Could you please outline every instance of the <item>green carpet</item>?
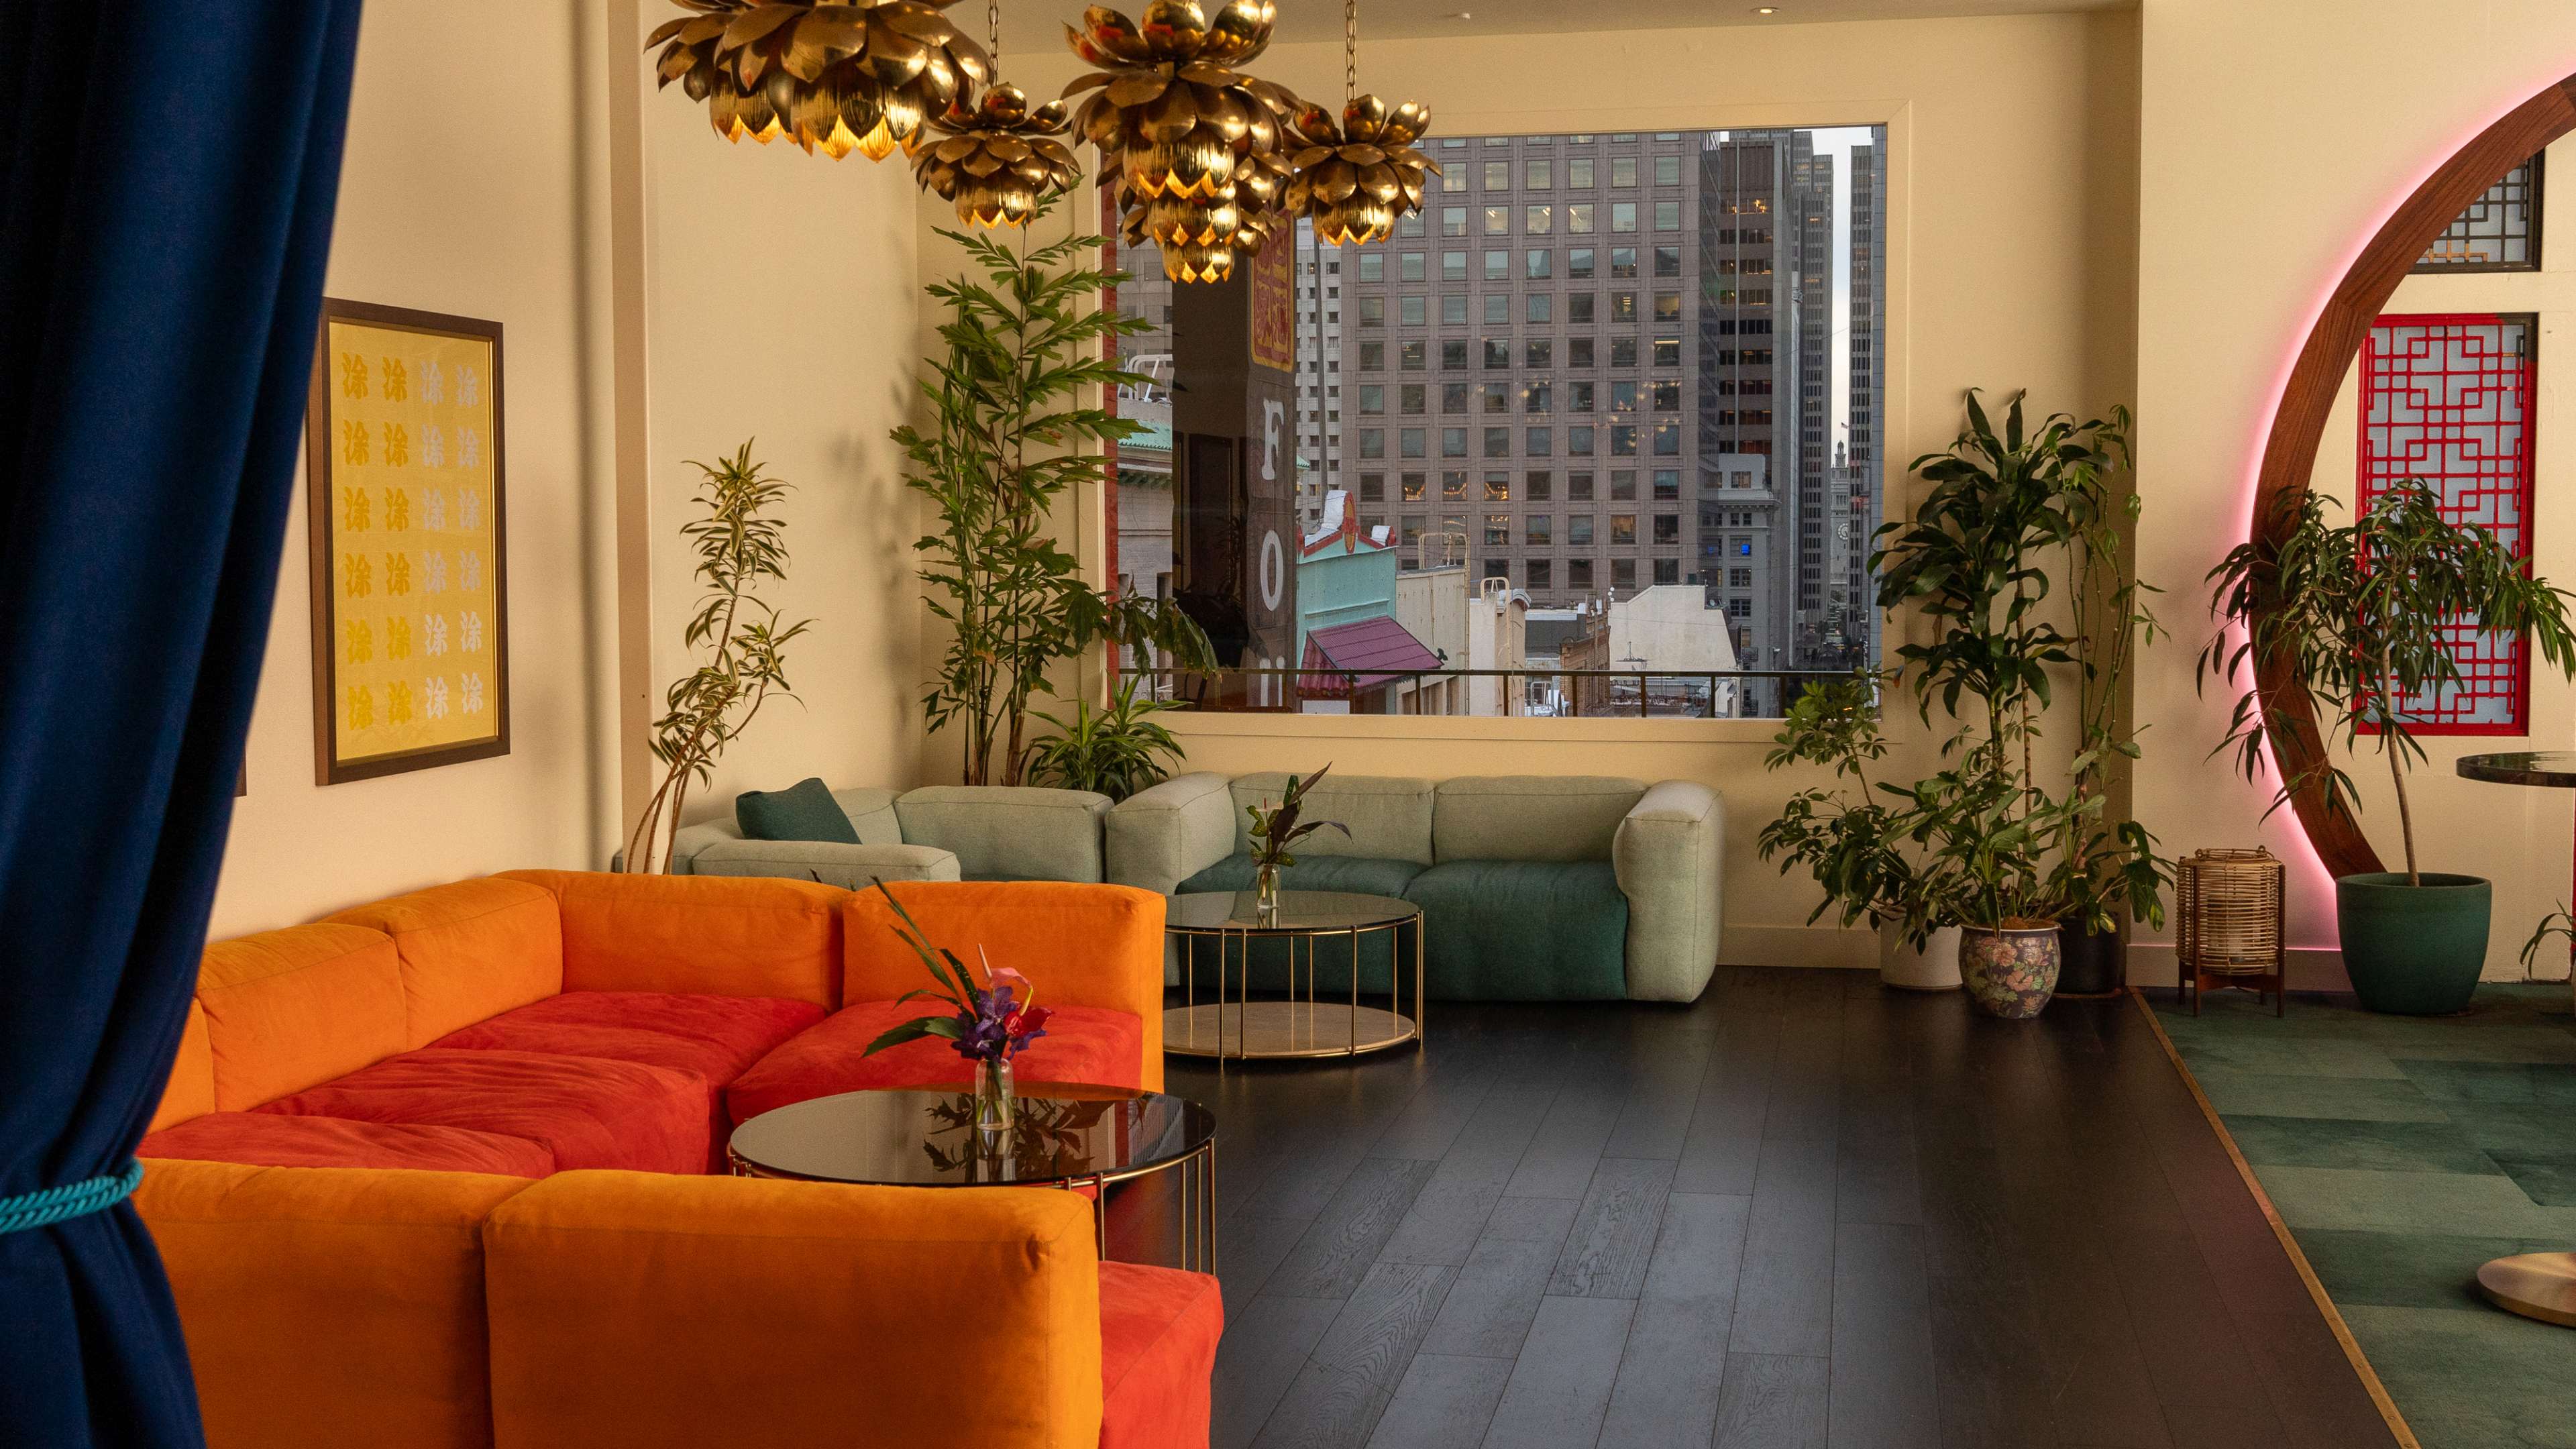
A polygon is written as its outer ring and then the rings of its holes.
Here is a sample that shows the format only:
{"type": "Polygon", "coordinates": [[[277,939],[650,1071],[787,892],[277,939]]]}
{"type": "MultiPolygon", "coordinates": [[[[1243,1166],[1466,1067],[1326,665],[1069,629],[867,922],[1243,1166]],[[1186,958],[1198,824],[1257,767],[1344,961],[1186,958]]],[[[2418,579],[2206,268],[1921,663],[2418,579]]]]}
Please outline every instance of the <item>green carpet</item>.
{"type": "Polygon", "coordinates": [[[2576,1026],[2567,985],[2488,985],[2469,1014],[2437,1019],[2372,1016],[2339,998],[2294,996],[2285,1020],[2247,996],[2213,992],[2198,1019],[2175,1008],[2167,991],[2148,992],[2162,1025],[2224,1123],[2425,1449],[2576,1449],[2576,1330],[2530,1322],[2491,1308],[2475,1292],[2474,1271],[2487,1259],[2519,1252],[2576,1248],[2576,1026]]]}

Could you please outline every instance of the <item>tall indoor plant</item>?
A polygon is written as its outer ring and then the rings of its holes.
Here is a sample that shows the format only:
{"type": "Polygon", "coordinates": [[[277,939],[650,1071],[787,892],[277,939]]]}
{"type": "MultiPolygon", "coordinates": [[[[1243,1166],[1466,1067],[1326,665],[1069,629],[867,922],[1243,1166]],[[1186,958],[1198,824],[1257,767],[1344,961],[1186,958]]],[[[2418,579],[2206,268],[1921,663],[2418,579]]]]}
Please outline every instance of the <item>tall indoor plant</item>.
{"type": "Polygon", "coordinates": [[[1884,611],[1911,606],[1930,623],[1931,638],[1898,649],[1900,677],[1912,683],[1926,725],[1936,699],[1960,730],[1944,749],[1953,766],[1915,785],[1903,835],[1921,852],[1908,897],[1909,933],[1919,941],[1931,923],[1962,926],[1961,973],[1980,1006],[2000,1016],[2033,1015],[2053,991],[2061,960],[2060,923],[2077,888],[2093,893],[2105,880],[2152,905],[2159,869],[2150,836],[2134,822],[2109,822],[2104,782],[2113,754],[2135,754],[2134,742],[2113,736],[2108,704],[2098,721],[2079,703],[2084,739],[2062,792],[2040,776],[2036,756],[2044,717],[2056,695],[2051,670],[2077,669],[2087,697],[2116,698],[2101,680],[2153,627],[2134,581],[2099,573],[2103,560],[2117,573],[2119,510],[2108,479],[2127,462],[2127,411],[2083,422],[2061,413],[2027,426],[2022,395],[2016,393],[1998,430],[1973,390],[1966,399],[1967,426],[1949,450],[1916,459],[1912,470],[1931,484],[1910,519],[1885,524],[1872,562],[1884,611]],[[2095,600],[2072,608],[2077,634],[2060,629],[2048,606],[2060,559],[2095,600]]]}
{"type": "MultiPolygon", "coordinates": [[[[2331,520],[2336,501],[2314,492],[2284,498],[2270,528],[2231,551],[2209,577],[2221,629],[2199,656],[2200,678],[2238,691],[2228,735],[2218,750],[2233,750],[2247,779],[2261,779],[2274,735],[2290,727],[2262,686],[2268,680],[2301,689],[2330,717],[2332,742],[2353,753],[2374,737],[2394,788],[2406,869],[2343,876],[2335,882],[2343,960],[2357,997],[2370,1009],[2409,1014],[2453,1013],[2468,1006],[2483,966],[2490,923],[2491,884],[2475,876],[2426,872],[2420,867],[2408,776],[2425,757],[2412,711],[2462,682],[2449,633],[2466,619],[2496,633],[2519,634],[2552,668],[2576,675],[2576,632],[2570,632],[2566,592],[2529,573],[2525,562],[2488,528],[2447,519],[2438,496],[2419,479],[2407,479],[2381,494],[2345,523],[2331,520]]],[[[2312,790],[2327,810],[2358,821],[2353,780],[2328,752],[2315,765],[2281,779],[2270,809],[2312,790]]]]}
{"type": "Polygon", "coordinates": [[[1137,426],[1085,401],[1094,391],[1140,381],[1104,358],[1104,343],[1146,325],[1096,305],[1104,288],[1122,278],[1086,263],[1101,239],[1081,234],[1022,253],[995,237],[942,230],[974,259],[974,272],[927,288],[949,315],[939,332],[945,347],[919,384],[931,422],[892,432],[913,466],[905,481],[936,508],[937,526],[916,542],[931,610],[951,626],[951,639],[923,702],[933,732],[954,724],[965,730],[964,784],[1017,784],[1023,776],[1029,700],[1047,687],[1050,668],[1099,644],[1159,648],[1183,667],[1212,668],[1214,658],[1199,627],[1167,600],[1106,594],[1082,580],[1078,558],[1057,544],[1056,506],[1070,488],[1102,478],[1098,446],[1131,435],[1137,426]]]}
{"type": "MultiPolygon", "coordinates": [[[[2116,407],[2060,476],[2063,507],[2069,526],[2071,642],[2077,663],[2079,750],[2069,769],[2078,802],[2109,801],[2117,762],[2141,755],[2125,707],[2124,686],[2138,651],[2166,636],[2147,599],[2160,591],[2138,577],[2131,562],[2131,542],[2142,505],[2137,493],[2114,484],[2132,465],[2128,439],[2131,416],[2125,407],[2116,407]]],[[[2157,853],[2153,837],[2135,820],[2112,821],[2106,808],[2074,812],[2066,818],[2054,875],[2062,959],[2058,995],[2098,995],[2117,991],[2125,982],[2120,926],[2123,915],[2160,928],[2172,869],[2157,853]]]]}
{"type": "Polygon", "coordinates": [[[671,843],[691,787],[709,780],[723,748],[744,731],[772,694],[793,698],[784,672],[783,647],[807,630],[811,620],[783,623],[775,606],[756,594],[762,579],[785,579],[785,523],[770,513],[790,486],[765,474],[747,439],[734,455],[713,463],[691,462],[703,474],[697,498],[706,512],[681,530],[699,555],[694,572],[707,591],[683,632],[687,646],[706,650],[706,660],[666,691],[666,713],[654,722],[650,748],[665,774],[631,831],[619,861],[629,873],[668,870],[671,843]]]}

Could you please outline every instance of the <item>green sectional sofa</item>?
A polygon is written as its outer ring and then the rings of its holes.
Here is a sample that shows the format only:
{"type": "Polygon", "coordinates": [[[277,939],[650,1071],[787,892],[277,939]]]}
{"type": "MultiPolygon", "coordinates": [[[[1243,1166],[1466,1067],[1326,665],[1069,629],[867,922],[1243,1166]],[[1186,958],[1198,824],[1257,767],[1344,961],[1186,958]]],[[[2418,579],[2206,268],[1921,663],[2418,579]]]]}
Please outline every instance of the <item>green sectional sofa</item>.
{"type": "MultiPolygon", "coordinates": [[[[1335,890],[1401,897],[1423,908],[1428,995],[1477,1000],[1695,999],[1714,970],[1721,926],[1722,797],[1704,785],[1601,777],[1503,776],[1429,779],[1328,775],[1309,796],[1306,819],[1340,821],[1350,833],[1320,832],[1303,842],[1281,882],[1289,890],[1335,890]]],[[[1247,807],[1279,798],[1289,776],[1195,773],[1147,789],[1109,809],[1104,825],[1107,880],[1168,893],[1248,890],[1253,884],[1247,807]]],[[[1354,963],[1326,949],[1318,963],[1316,990],[1348,990],[1354,963]]],[[[1359,966],[1364,990],[1384,990],[1388,979],[1387,938],[1380,936],[1359,966]]],[[[1254,955],[1255,989],[1286,985],[1285,959],[1276,951],[1254,955]]]]}
{"type": "Polygon", "coordinates": [[[731,818],[717,818],[681,829],[673,841],[671,871],[676,874],[791,877],[856,890],[876,880],[1053,880],[1099,883],[1105,879],[1102,821],[1112,802],[1098,793],[1050,788],[933,786],[902,792],[867,788],[835,790],[832,797],[849,817],[860,842],[746,840],[731,818]]]}

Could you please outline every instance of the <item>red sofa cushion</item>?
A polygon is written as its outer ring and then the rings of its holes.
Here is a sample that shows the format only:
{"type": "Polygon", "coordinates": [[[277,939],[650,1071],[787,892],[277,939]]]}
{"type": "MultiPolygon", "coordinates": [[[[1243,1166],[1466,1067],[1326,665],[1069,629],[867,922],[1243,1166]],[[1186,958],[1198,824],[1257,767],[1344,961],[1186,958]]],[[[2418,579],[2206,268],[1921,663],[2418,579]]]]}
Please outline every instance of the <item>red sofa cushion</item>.
{"type": "Polygon", "coordinates": [[[557,1169],[614,1168],[681,1173],[704,1173],[712,1149],[708,1081],[693,1073],[629,1062],[512,1051],[475,1051],[429,1048],[404,1054],[256,1109],[264,1113],[454,1127],[527,1139],[551,1150],[557,1169]]]}
{"type": "Polygon", "coordinates": [[[198,1160],[258,1166],[384,1168],[466,1172],[541,1179],[555,1169],[553,1153],[541,1143],[524,1138],[447,1126],[364,1121],[318,1116],[292,1116],[252,1111],[209,1113],[145,1136],[138,1149],[138,1156],[198,1160]]]}
{"type": "Polygon", "coordinates": [[[1099,1263],[1104,1403],[1099,1449],[1205,1449],[1210,1433],[1212,1372],[1223,1325],[1223,1306],[1217,1279],[1208,1275],[1113,1261],[1099,1263]]]}
{"type": "Polygon", "coordinates": [[[517,1008],[447,1035],[432,1044],[435,1049],[501,1050],[614,1060],[692,1072],[721,1088],[774,1048],[825,1019],[825,1009],[808,1002],[770,998],[636,992],[575,991],[517,1008]]]}
{"type": "MultiPolygon", "coordinates": [[[[870,1057],[863,1054],[869,1043],[900,1022],[929,1013],[933,1003],[874,1001],[852,1004],[769,1053],[725,1089],[731,1119],[738,1125],[766,1111],[806,1100],[860,1090],[972,1085],[973,1066],[944,1039],[924,1038],[870,1057]]],[[[1047,1025],[1045,1034],[1014,1060],[1015,1078],[1027,1082],[1066,1082],[1135,1088],[1140,1084],[1144,1027],[1134,1014],[1102,1008],[1061,1005],[1047,1025]]]]}

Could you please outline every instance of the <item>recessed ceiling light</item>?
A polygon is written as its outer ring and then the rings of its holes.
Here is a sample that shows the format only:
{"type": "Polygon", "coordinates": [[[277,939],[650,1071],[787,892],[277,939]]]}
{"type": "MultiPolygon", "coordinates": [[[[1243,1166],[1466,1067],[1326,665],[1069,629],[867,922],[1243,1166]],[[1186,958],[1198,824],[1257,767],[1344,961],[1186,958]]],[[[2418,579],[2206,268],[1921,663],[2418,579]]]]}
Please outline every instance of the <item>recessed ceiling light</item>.
{"type": "Polygon", "coordinates": [[[1447,18],[1458,20],[1466,20],[1472,18],[1472,12],[1467,11],[1451,12],[1447,18]]]}
{"type": "Polygon", "coordinates": [[[1754,13],[1767,16],[1778,13],[1778,7],[1770,6],[1755,7],[1754,13]]]}

